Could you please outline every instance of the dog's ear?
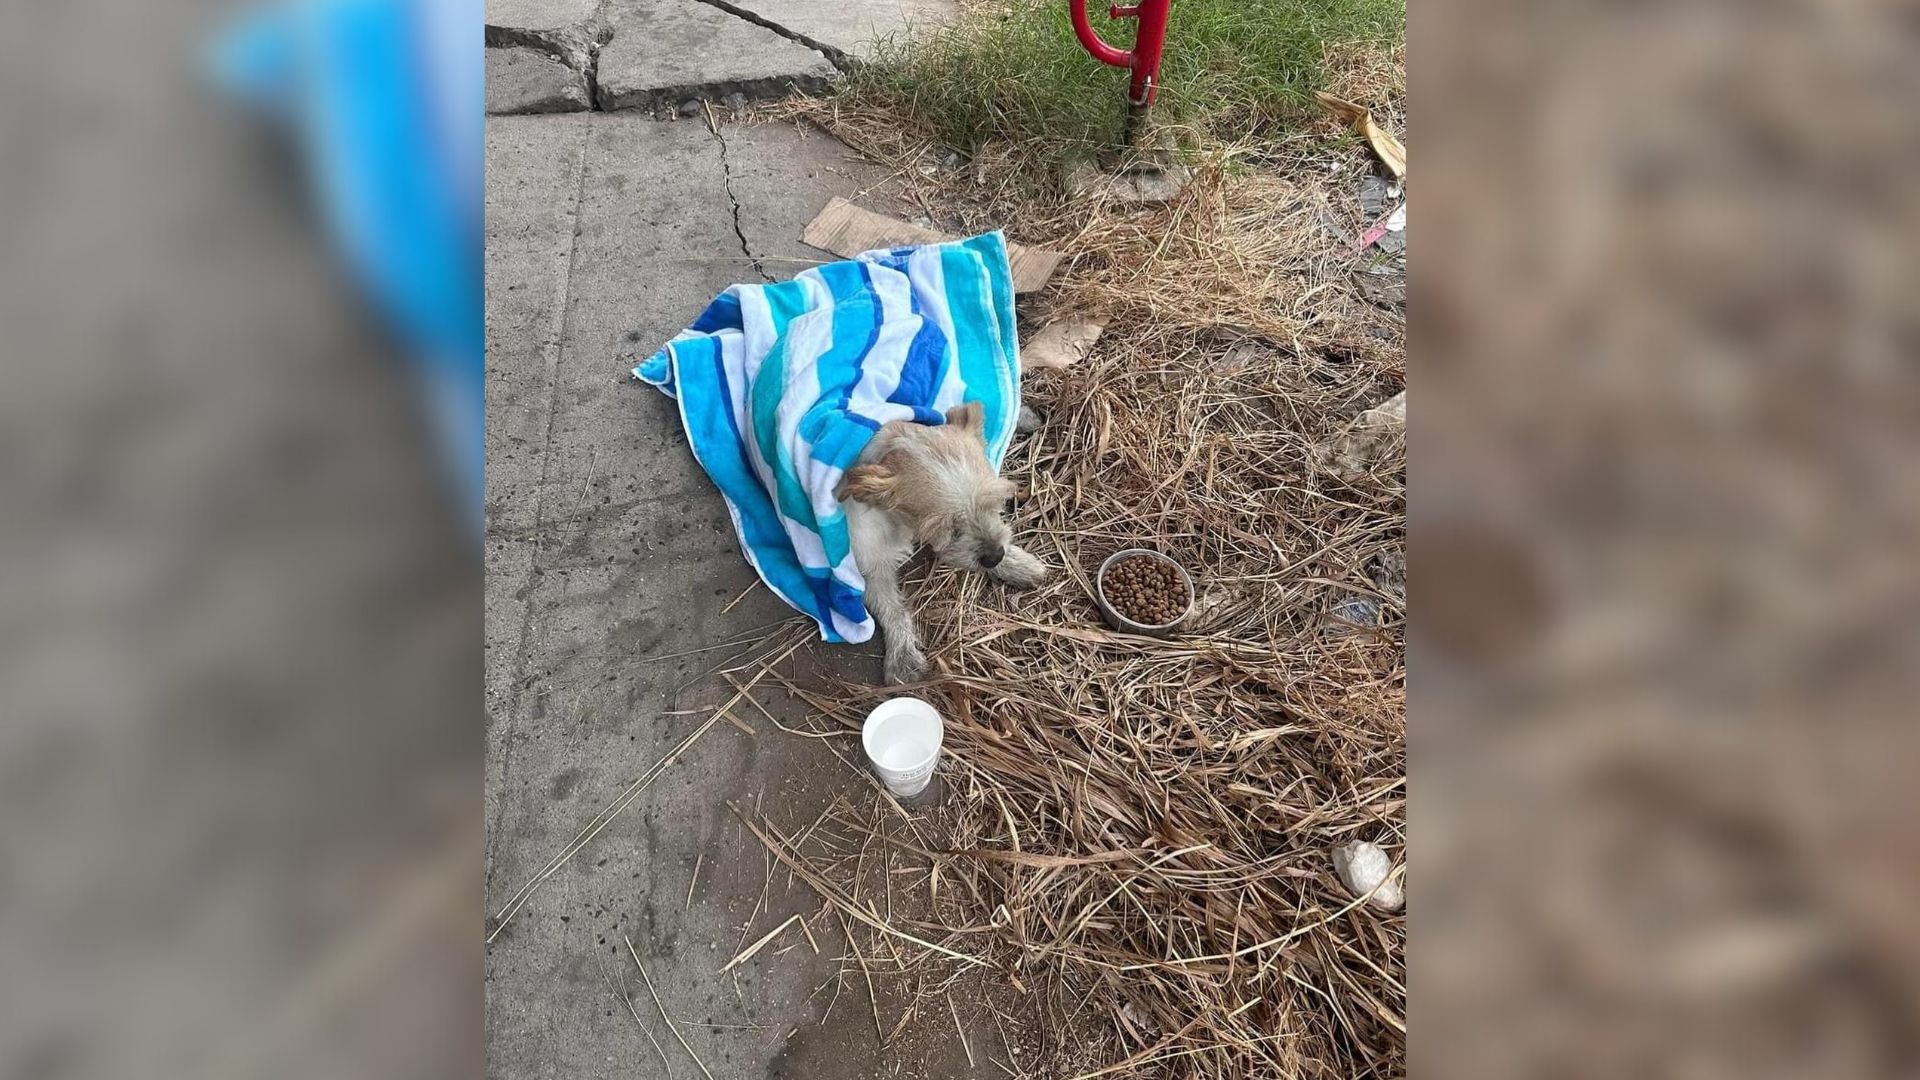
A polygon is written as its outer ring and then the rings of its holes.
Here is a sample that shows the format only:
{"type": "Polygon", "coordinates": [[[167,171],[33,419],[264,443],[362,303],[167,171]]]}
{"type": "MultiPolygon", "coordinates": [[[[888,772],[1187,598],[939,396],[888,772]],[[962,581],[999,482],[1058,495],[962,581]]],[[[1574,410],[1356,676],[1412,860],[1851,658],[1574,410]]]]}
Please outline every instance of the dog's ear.
{"type": "Polygon", "coordinates": [[[966,402],[947,411],[945,415],[947,424],[972,435],[983,436],[984,430],[984,409],[980,402],[966,402]]]}
{"type": "Polygon", "coordinates": [[[879,506],[891,506],[898,475],[883,465],[870,464],[858,466],[847,471],[839,488],[838,495],[841,500],[856,500],[879,506]]]}

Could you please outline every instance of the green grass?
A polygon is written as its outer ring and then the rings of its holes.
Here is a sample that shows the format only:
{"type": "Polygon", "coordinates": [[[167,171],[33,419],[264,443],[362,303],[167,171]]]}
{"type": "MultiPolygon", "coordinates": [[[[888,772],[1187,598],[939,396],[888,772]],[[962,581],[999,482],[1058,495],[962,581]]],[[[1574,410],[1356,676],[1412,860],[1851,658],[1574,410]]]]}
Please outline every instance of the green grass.
{"type": "MultiPolygon", "coordinates": [[[[891,45],[853,81],[850,92],[905,111],[949,145],[969,152],[991,136],[1110,146],[1120,138],[1128,73],[1096,62],[1079,45],[1070,26],[1067,0],[1015,0],[1007,15],[970,14],[953,26],[891,45]]],[[[1157,121],[1194,124],[1228,140],[1269,129],[1311,104],[1311,91],[1324,85],[1323,45],[1355,42],[1398,43],[1404,35],[1405,0],[1175,0],[1170,19],[1155,115],[1157,121]]],[[[1090,4],[1093,25],[1116,47],[1130,47],[1133,19],[1108,20],[1103,0],[1090,4]]]]}

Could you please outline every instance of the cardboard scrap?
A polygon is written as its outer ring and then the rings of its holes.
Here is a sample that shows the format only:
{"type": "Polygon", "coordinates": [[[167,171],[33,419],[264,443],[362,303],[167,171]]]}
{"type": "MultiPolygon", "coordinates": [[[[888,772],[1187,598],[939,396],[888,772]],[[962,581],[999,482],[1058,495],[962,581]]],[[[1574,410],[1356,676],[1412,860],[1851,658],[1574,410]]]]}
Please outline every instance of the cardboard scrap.
{"type": "Polygon", "coordinates": [[[1084,321],[1069,321],[1049,323],[1021,346],[1021,364],[1022,368],[1065,369],[1085,358],[1107,325],[1103,318],[1084,321]]]}
{"type": "MultiPolygon", "coordinates": [[[[866,210],[836,196],[806,227],[801,238],[804,243],[849,258],[866,251],[896,246],[946,242],[957,238],[940,232],[866,210]]],[[[1008,241],[1007,247],[1015,291],[1019,293],[1033,292],[1044,286],[1064,256],[1058,252],[1029,247],[1008,241]]]]}
{"type": "Polygon", "coordinates": [[[1406,170],[1406,150],[1394,135],[1378,125],[1367,108],[1327,93],[1316,91],[1315,96],[1318,102],[1336,117],[1355,128],[1368,143],[1378,158],[1396,178],[1404,178],[1406,170]]]}

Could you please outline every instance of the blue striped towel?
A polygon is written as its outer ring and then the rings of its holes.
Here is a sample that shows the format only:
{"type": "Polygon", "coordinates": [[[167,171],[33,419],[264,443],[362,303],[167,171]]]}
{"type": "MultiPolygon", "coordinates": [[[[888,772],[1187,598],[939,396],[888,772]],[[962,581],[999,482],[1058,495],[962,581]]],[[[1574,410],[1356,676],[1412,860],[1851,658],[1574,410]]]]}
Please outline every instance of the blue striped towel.
{"type": "Polygon", "coordinates": [[[779,284],[732,286],[713,301],[694,324],[633,371],[637,377],[676,398],[692,452],[719,488],[730,510],[746,557],[774,593],[817,621],[828,642],[865,642],[875,629],[864,602],[864,581],[852,558],[847,520],[834,490],[882,425],[896,420],[942,425],[945,411],[966,401],[982,403],[988,459],[998,469],[1010,441],[1019,405],[1019,372],[1012,280],[1003,236],[997,231],[965,240],[866,252],[851,260],[822,265],[779,284]]]}

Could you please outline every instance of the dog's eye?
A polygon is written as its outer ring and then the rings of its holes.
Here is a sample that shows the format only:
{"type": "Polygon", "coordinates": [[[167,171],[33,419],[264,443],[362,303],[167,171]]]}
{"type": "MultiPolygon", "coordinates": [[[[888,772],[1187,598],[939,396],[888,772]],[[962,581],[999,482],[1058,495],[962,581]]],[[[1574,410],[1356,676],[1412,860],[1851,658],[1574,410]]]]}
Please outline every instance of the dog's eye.
{"type": "Polygon", "coordinates": [[[1014,513],[1016,505],[1016,500],[1010,496],[1004,501],[1003,508],[1003,514],[1010,515],[1014,513]]]}

